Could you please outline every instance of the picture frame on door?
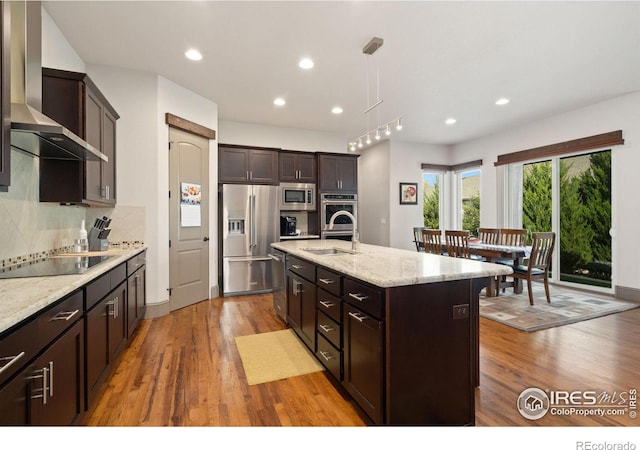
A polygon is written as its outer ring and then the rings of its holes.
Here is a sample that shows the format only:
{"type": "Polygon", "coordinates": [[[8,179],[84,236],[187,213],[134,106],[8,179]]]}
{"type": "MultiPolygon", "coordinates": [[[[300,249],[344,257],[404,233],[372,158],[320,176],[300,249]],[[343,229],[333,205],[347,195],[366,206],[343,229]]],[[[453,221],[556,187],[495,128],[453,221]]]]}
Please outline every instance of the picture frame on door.
{"type": "Polygon", "coordinates": [[[417,198],[418,194],[417,183],[413,183],[401,182],[399,185],[399,201],[400,205],[417,205],[417,198]]]}

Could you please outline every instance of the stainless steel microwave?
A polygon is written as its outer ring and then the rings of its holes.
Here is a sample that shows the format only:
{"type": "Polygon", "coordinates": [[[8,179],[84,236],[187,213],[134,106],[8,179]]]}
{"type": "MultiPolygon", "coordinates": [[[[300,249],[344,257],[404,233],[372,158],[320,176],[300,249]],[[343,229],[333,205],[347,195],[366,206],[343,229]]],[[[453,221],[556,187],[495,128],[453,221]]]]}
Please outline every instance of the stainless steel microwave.
{"type": "Polygon", "coordinates": [[[308,183],[280,183],[280,211],[316,211],[316,185],[308,183]]]}

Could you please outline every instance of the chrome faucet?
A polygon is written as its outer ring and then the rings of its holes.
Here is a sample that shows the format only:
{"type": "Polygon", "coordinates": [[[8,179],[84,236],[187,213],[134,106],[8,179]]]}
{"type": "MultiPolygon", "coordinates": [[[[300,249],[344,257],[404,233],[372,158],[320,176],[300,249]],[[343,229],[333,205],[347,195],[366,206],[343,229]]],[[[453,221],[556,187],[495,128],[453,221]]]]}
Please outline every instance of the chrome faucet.
{"type": "Polygon", "coordinates": [[[341,215],[344,215],[348,217],[352,220],[354,230],[352,236],[352,250],[357,250],[359,241],[358,238],[357,220],[353,214],[345,210],[341,210],[334,213],[331,217],[329,223],[329,228],[331,231],[334,227],[334,222],[337,217],[341,215]]]}

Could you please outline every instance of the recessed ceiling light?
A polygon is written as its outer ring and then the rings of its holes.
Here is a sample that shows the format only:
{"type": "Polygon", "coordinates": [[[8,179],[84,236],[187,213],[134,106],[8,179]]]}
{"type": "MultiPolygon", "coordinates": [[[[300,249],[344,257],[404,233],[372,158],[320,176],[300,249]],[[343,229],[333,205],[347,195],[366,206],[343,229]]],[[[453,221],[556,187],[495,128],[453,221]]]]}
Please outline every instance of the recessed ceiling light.
{"type": "Polygon", "coordinates": [[[300,68],[307,70],[308,70],[314,67],[314,61],[309,58],[302,58],[299,62],[298,64],[300,68]]]}
{"type": "Polygon", "coordinates": [[[189,59],[194,61],[198,61],[202,59],[202,55],[198,50],[194,49],[189,49],[189,50],[185,52],[185,56],[189,59]]]}
{"type": "Polygon", "coordinates": [[[343,109],[339,106],[336,106],[332,108],[331,112],[336,115],[339,114],[343,113],[343,109]]]}
{"type": "Polygon", "coordinates": [[[507,98],[500,98],[494,103],[497,105],[505,105],[509,103],[511,101],[507,98]]]}
{"type": "Polygon", "coordinates": [[[454,118],[448,118],[447,120],[446,118],[445,124],[450,125],[452,125],[456,123],[456,119],[454,118]]]}
{"type": "Polygon", "coordinates": [[[284,106],[286,103],[286,101],[282,98],[276,98],[273,103],[277,106],[284,106]]]}

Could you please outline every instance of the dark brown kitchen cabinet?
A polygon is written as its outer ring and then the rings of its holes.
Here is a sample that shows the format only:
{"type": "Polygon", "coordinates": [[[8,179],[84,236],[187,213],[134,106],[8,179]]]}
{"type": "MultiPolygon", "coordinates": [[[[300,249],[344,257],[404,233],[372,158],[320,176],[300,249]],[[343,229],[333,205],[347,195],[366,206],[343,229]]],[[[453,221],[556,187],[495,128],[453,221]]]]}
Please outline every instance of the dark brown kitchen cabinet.
{"type": "Polygon", "coordinates": [[[373,421],[378,424],[383,423],[384,362],[384,326],[383,322],[365,313],[356,307],[345,302],[343,306],[343,342],[344,374],[343,385],[358,404],[373,421]]]}
{"type": "Polygon", "coordinates": [[[309,348],[313,352],[315,352],[316,342],[316,285],[315,287],[316,266],[308,261],[291,256],[286,258],[287,276],[287,322],[301,339],[309,348]]]}
{"type": "Polygon", "coordinates": [[[77,291],[46,309],[34,318],[12,330],[0,340],[0,368],[3,376],[0,380],[0,425],[70,425],[78,422],[84,413],[84,342],[83,297],[82,291],[77,291]],[[6,378],[7,375],[15,375],[11,378],[6,378]]]}
{"type": "Polygon", "coordinates": [[[226,183],[253,184],[271,184],[275,185],[279,184],[278,167],[278,151],[274,149],[270,149],[247,147],[232,145],[219,145],[219,183],[226,183]]]}
{"type": "Polygon", "coordinates": [[[64,126],[107,156],[108,161],[66,161],[40,158],[40,201],[107,206],[116,205],[116,121],[120,117],[87,74],[47,68],[42,68],[42,109],[44,113],[64,126]]]}
{"type": "Polygon", "coordinates": [[[140,319],[144,317],[146,306],[146,267],[145,262],[146,250],[127,261],[127,296],[127,336],[130,337],[134,331],[140,319]]]}
{"type": "Polygon", "coordinates": [[[11,166],[10,159],[11,155],[10,140],[10,124],[11,120],[10,116],[11,110],[10,85],[10,2],[6,1],[1,1],[0,4],[0,110],[1,130],[0,128],[0,192],[6,192],[10,183],[10,172],[11,166]]]}
{"type": "Polygon", "coordinates": [[[357,192],[357,156],[330,154],[318,154],[318,167],[319,191],[332,191],[357,192]]]}
{"type": "MultiPolygon", "coordinates": [[[[103,384],[113,368],[117,357],[126,342],[127,336],[126,310],[127,290],[127,284],[124,280],[86,313],[86,371],[87,409],[91,408],[94,404],[96,397],[101,391],[103,384]]],[[[87,301],[92,301],[87,292],[87,301]]]]}
{"type": "Polygon", "coordinates": [[[315,153],[287,151],[281,151],[279,155],[279,178],[280,182],[316,183],[317,179],[317,168],[316,157],[315,153]]]}

